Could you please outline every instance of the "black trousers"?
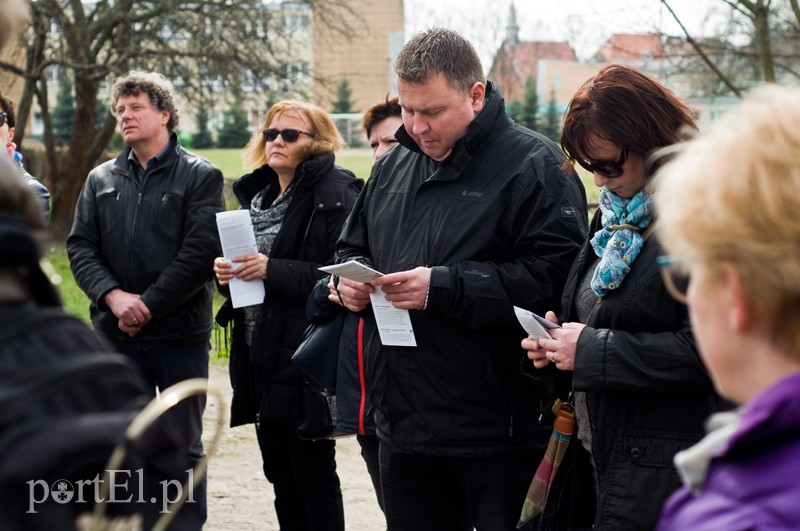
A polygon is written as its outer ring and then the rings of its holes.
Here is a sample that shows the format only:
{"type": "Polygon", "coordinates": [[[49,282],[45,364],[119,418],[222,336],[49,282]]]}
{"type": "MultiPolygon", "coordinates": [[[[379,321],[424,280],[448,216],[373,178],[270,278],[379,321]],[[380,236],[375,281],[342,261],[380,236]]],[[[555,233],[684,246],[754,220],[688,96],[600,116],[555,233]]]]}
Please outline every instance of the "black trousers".
{"type": "Polygon", "coordinates": [[[380,446],[381,481],[388,531],[470,531],[474,528],[479,531],[510,531],[515,530],[529,485],[544,453],[544,447],[539,451],[522,454],[481,457],[450,457],[394,453],[383,442],[380,446]]]}
{"type": "Polygon", "coordinates": [[[339,478],[336,472],[335,453],[335,442],[330,440],[312,441],[302,440],[297,436],[294,422],[262,421],[256,431],[263,461],[263,470],[268,481],[274,485],[275,507],[281,531],[344,531],[344,512],[339,478]]]}
{"type": "Polygon", "coordinates": [[[383,511],[383,499],[380,478],[379,451],[379,440],[377,436],[373,435],[357,435],[357,440],[361,448],[361,455],[364,460],[374,488],[379,506],[383,511]]]}
{"type": "MultiPolygon", "coordinates": [[[[114,345],[118,351],[132,360],[141,370],[145,380],[151,387],[153,398],[156,390],[162,391],[179,382],[192,378],[208,378],[209,351],[210,345],[208,340],[196,343],[183,345],[148,346],[114,345]]],[[[176,425],[189,441],[187,455],[191,464],[195,467],[204,456],[202,441],[202,418],[206,403],[206,394],[188,397],[165,413],[165,418],[176,425]]],[[[191,492],[191,496],[176,515],[169,529],[184,530],[201,530],[207,518],[207,478],[205,473],[198,487],[191,492]]]]}

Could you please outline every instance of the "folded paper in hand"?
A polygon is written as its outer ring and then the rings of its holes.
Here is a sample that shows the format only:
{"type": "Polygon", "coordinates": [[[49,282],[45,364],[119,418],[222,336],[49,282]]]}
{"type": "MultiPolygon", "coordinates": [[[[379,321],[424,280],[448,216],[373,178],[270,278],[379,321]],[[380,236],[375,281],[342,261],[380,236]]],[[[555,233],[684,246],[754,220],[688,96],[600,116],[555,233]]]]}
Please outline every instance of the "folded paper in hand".
{"type": "Polygon", "coordinates": [[[368,283],[374,278],[383,274],[355,260],[351,260],[346,262],[329,266],[320,267],[318,270],[357,282],[368,283]]]}
{"type": "Polygon", "coordinates": [[[517,319],[532,339],[548,338],[552,338],[548,331],[550,329],[560,328],[560,326],[547,320],[540,316],[534,313],[514,305],[514,309],[517,319]]]}
{"type": "MultiPolygon", "coordinates": [[[[258,253],[258,250],[251,218],[248,210],[239,210],[220,212],[215,215],[224,259],[231,263],[234,270],[242,264],[232,262],[233,258],[245,255],[258,253]]],[[[233,277],[228,284],[233,308],[260,304],[264,301],[265,293],[264,281],[258,279],[246,281],[233,277]]]]}
{"type": "MultiPolygon", "coordinates": [[[[374,293],[370,294],[371,303],[382,345],[391,346],[417,346],[408,310],[395,308],[390,301],[387,301],[379,285],[374,293]]],[[[351,260],[343,263],[319,268],[321,271],[357,282],[368,283],[374,278],[383,274],[368,266],[354,260],[351,260]]]]}

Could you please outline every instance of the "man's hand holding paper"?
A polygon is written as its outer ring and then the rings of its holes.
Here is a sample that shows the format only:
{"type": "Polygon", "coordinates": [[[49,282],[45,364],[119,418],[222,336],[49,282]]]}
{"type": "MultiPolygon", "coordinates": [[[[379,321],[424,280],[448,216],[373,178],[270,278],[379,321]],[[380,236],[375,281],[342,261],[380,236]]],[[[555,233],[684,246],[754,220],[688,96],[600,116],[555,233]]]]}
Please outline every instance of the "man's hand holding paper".
{"type": "Polygon", "coordinates": [[[390,301],[395,308],[411,310],[425,310],[432,269],[424,267],[418,267],[412,270],[383,275],[372,280],[373,286],[380,286],[385,296],[386,300],[390,301]]]}
{"type": "Polygon", "coordinates": [[[357,282],[343,277],[338,277],[338,282],[334,285],[333,279],[328,285],[330,292],[328,299],[338,304],[342,304],[351,311],[359,312],[365,309],[370,302],[370,295],[375,292],[375,288],[370,284],[361,282],[357,282]]]}
{"type": "Polygon", "coordinates": [[[368,304],[372,305],[381,341],[384,345],[405,346],[417,346],[408,310],[424,308],[430,276],[430,269],[422,267],[412,270],[385,275],[354,260],[345,263],[319,268],[325,272],[339,276],[337,281],[331,281],[328,286],[330,291],[329,300],[343,305],[351,311],[359,312],[365,309],[368,304]],[[357,281],[371,277],[370,283],[357,281]]]}

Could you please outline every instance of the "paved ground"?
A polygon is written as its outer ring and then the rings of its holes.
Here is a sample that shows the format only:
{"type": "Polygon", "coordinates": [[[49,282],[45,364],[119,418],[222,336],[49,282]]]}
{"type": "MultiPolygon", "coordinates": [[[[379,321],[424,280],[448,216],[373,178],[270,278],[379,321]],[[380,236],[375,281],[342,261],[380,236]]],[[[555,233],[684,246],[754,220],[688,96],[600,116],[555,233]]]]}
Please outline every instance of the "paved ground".
{"type": "MultiPolygon", "coordinates": [[[[225,402],[224,406],[210,395],[204,419],[206,440],[208,440],[220,415],[224,418],[224,431],[218,451],[210,460],[208,478],[208,521],[205,529],[212,531],[279,530],[273,504],[274,499],[271,486],[263,476],[258,445],[252,425],[228,429],[228,406],[231,394],[227,366],[212,365],[210,372],[210,390],[218,390],[223,394],[225,402]]],[[[385,529],[382,514],[378,506],[366,468],[360,454],[360,449],[354,437],[337,440],[337,464],[344,498],[346,529],[354,531],[369,531],[385,529]]]]}

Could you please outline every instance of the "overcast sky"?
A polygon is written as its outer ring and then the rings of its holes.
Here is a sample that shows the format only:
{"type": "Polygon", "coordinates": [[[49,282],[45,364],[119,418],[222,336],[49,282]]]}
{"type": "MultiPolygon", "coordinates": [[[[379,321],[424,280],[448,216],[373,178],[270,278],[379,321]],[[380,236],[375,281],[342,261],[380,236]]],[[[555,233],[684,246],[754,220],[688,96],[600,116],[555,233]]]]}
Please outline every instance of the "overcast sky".
{"type": "MultiPolygon", "coordinates": [[[[651,32],[663,28],[671,34],[680,35],[680,30],[669,13],[658,0],[513,0],[516,9],[520,40],[567,40],[572,44],[580,60],[589,58],[612,33],[651,32]]],[[[480,54],[486,70],[491,66],[490,62],[505,34],[511,0],[405,0],[405,12],[407,36],[433,25],[440,25],[457,30],[471,41],[480,54]]],[[[710,34],[720,22],[720,17],[709,17],[709,8],[722,5],[722,0],[670,0],[669,3],[691,32],[710,34]]]]}

